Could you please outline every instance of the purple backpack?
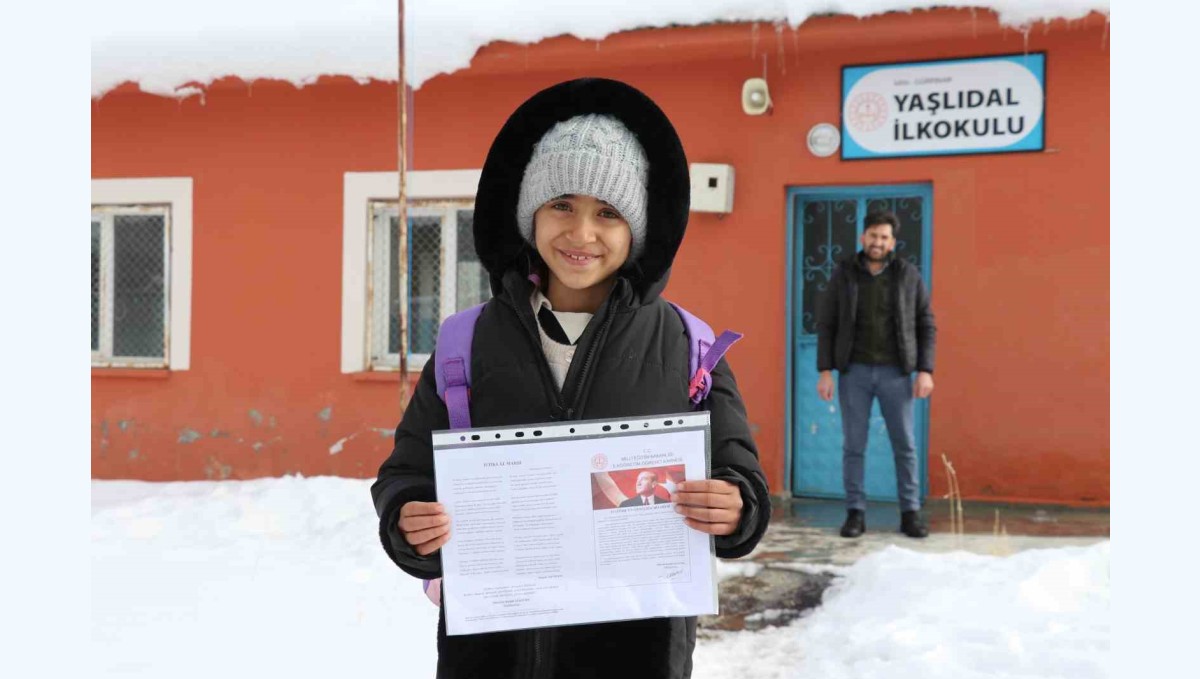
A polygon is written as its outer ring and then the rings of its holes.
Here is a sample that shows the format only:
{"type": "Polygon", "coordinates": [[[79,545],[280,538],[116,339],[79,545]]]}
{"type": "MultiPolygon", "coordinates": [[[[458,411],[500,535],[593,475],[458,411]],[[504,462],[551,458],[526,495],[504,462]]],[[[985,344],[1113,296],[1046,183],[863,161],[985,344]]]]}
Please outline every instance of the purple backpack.
{"type": "MultiPolygon", "coordinates": [[[[437,393],[447,406],[451,431],[471,428],[469,405],[470,385],[470,359],[475,325],[486,303],[483,303],[452,315],[443,322],[437,338],[435,358],[435,370],[437,393]]],[[[678,305],[670,303],[683,321],[689,341],[689,367],[692,377],[689,384],[689,395],[693,409],[697,409],[712,389],[711,372],[722,357],[744,335],[727,330],[716,338],[710,326],[678,305]]],[[[441,578],[423,581],[424,592],[436,606],[441,604],[441,578]]]]}

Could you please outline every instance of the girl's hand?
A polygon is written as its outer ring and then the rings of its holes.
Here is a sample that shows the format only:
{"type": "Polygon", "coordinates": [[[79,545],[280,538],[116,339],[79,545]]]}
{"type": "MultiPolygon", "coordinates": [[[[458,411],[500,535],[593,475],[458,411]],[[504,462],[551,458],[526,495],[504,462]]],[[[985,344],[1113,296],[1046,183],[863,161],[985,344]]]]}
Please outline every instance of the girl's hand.
{"type": "Polygon", "coordinates": [[[671,495],[671,500],[676,503],[675,511],[683,515],[685,523],[690,527],[704,533],[715,535],[730,535],[737,529],[741,516],[743,503],[738,485],[722,480],[712,479],[706,480],[686,481],[676,484],[676,492],[671,495]]]}
{"type": "Polygon", "coordinates": [[[402,505],[398,526],[406,541],[413,546],[419,555],[426,556],[437,550],[450,539],[450,519],[443,506],[439,503],[411,501],[402,505]]]}

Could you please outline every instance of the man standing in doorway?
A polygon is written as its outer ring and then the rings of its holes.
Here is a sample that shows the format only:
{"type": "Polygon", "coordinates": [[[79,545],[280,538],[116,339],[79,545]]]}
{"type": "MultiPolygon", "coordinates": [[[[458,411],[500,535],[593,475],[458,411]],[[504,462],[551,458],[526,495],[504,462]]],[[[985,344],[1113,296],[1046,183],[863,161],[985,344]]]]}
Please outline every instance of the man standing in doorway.
{"type": "Polygon", "coordinates": [[[861,239],[862,251],[835,266],[828,287],[821,300],[818,313],[818,394],[823,400],[832,401],[835,390],[831,370],[839,370],[838,386],[843,428],[843,475],[848,511],[840,533],[844,537],[859,537],[865,529],[864,461],[872,402],[878,398],[894,454],[901,519],[900,530],[910,537],[925,538],[929,531],[920,513],[919,471],[913,425],[915,398],[927,398],[932,393],[936,330],[928,293],[918,268],[894,255],[900,220],[891,212],[881,211],[867,214],[861,239]]]}

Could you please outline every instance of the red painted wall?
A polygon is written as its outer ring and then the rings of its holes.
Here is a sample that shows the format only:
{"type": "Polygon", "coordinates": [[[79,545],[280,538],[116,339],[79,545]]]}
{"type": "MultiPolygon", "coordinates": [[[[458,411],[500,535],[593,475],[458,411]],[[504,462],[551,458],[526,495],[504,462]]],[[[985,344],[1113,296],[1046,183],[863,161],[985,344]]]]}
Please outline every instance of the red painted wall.
{"type": "MultiPolygon", "coordinates": [[[[813,19],[797,30],[740,25],[630,32],[597,43],[559,37],[528,48],[496,43],[480,51],[470,70],[429,80],[414,96],[414,170],[478,168],[506,115],[536,90],[572,77],[595,75],[625,80],[649,94],[675,122],[691,161],[733,164],[737,173],[734,213],[723,218],[694,212],[667,294],[714,324],[748,334],[731,355],[773,490],[782,492],[785,480],[786,300],[786,188],[792,186],[933,182],[933,303],[939,326],[937,386],[931,410],[930,494],[945,493],[940,454],[952,458],[964,497],[1108,504],[1109,100],[1107,25],[1103,17],[1035,26],[1028,34],[1000,29],[988,12],[937,10],[859,20],[843,17],[813,19]],[[841,65],[1009,53],[1047,51],[1047,149],[1044,153],[847,162],[810,156],[803,139],[812,124],[838,121],[841,65]],[[775,109],[771,116],[746,117],[738,103],[742,80],[763,74],[764,56],[775,109]]],[[[148,479],[248,478],[293,473],[370,477],[390,449],[390,431],[399,419],[398,381],[340,374],[342,177],[345,172],[396,169],[395,85],[326,78],[302,90],[281,82],[220,80],[205,95],[180,102],[140,93],[130,85],[92,102],[93,177],[190,176],[195,182],[191,371],[134,378],[92,371],[93,477],[148,479]],[[329,448],[347,436],[339,454],[329,448]]]]}

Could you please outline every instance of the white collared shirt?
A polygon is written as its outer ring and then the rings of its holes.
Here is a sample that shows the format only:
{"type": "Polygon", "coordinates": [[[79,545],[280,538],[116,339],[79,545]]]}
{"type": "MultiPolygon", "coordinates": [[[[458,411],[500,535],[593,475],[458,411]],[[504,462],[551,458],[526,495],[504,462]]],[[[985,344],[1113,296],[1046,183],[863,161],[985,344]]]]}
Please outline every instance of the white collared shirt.
{"type": "Polygon", "coordinates": [[[561,344],[548,336],[539,323],[537,325],[542,348],[551,369],[552,374],[560,390],[565,382],[565,378],[576,350],[576,343],[594,314],[583,312],[571,312],[555,311],[551,303],[539,289],[535,288],[530,300],[535,319],[543,306],[549,309],[555,316],[571,344],[567,345],[561,344]]]}

